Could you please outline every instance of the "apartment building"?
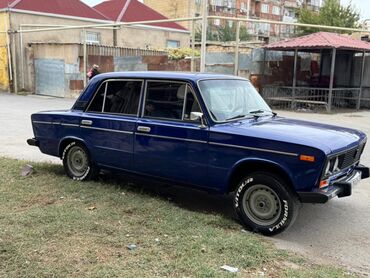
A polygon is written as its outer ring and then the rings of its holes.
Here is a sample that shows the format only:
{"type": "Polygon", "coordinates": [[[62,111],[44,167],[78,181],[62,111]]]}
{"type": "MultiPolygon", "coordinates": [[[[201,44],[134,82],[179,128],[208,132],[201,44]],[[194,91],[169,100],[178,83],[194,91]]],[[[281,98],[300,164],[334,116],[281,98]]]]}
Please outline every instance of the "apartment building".
{"type": "MultiPolygon", "coordinates": [[[[168,18],[172,19],[179,18],[190,18],[201,15],[202,4],[202,0],[160,0],[162,1],[154,0],[144,0],[143,3],[147,6],[157,11],[162,14],[168,18]]],[[[192,29],[192,22],[179,22],[180,25],[191,31],[192,29]]]]}
{"type": "MultiPolygon", "coordinates": [[[[251,18],[287,22],[296,22],[298,18],[298,12],[301,7],[306,7],[314,11],[319,10],[324,0],[204,0],[209,2],[209,15],[218,16],[251,18]]],[[[179,18],[199,16],[202,12],[202,4],[203,0],[144,0],[145,4],[170,18],[179,18]]],[[[290,37],[294,32],[294,27],[275,24],[261,23],[259,24],[246,24],[247,28],[251,34],[260,39],[268,41],[275,38],[290,37]]],[[[220,19],[214,19],[208,22],[211,30],[215,30],[219,27],[229,24],[231,26],[234,22],[220,19]]],[[[189,23],[185,22],[181,24],[191,30],[189,23]]]]}

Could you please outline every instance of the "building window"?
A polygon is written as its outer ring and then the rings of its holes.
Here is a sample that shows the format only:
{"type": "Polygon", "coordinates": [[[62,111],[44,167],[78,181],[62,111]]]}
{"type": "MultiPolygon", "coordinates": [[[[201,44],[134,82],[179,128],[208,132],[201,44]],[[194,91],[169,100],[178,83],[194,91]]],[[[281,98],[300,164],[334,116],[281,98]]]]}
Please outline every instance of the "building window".
{"type": "Polygon", "coordinates": [[[261,8],[261,12],[264,13],[269,13],[269,5],[267,4],[262,4],[261,8]]]}
{"type": "Polygon", "coordinates": [[[276,15],[280,15],[280,7],[276,6],[273,6],[272,13],[272,14],[276,15]]]}
{"type": "Polygon", "coordinates": [[[214,19],[214,22],[213,22],[215,26],[220,26],[220,19],[214,19]]]}
{"type": "Polygon", "coordinates": [[[241,11],[246,11],[246,4],[243,2],[242,1],[240,7],[241,11]]]}
{"type": "Polygon", "coordinates": [[[233,21],[229,20],[228,23],[229,27],[232,28],[233,26],[233,21]]]}
{"type": "Polygon", "coordinates": [[[180,41],[176,40],[167,40],[167,48],[179,48],[180,46],[180,41]]]}
{"type": "Polygon", "coordinates": [[[224,5],[223,0],[212,0],[211,3],[211,5],[215,6],[219,6],[220,7],[224,5]]]}
{"type": "Polygon", "coordinates": [[[91,44],[100,44],[100,33],[96,32],[86,32],[86,43],[91,44]]]}
{"type": "Polygon", "coordinates": [[[259,33],[264,34],[269,34],[270,32],[270,24],[266,23],[261,23],[258,25],[258,29],[259,33]]]}

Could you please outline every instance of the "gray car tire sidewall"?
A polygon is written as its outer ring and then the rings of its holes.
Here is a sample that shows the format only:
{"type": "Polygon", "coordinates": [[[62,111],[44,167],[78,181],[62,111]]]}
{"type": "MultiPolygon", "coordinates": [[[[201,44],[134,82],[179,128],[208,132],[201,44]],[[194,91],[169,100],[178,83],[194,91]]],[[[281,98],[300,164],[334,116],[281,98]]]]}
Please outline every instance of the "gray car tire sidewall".
{"type": "Polygon", "coordinates": [[[65,171],[68,176],[74,180],[79,181],[83,181],[88,180],[91,178],[93,169],[89,154],[87,150],[83,145],[79,143],[74,141],[75,142],[72,142],[65,147],[63,151],[62,159],[65,171]],[[70,149],[75,146],[77,146],[83,149],[87,156],[88,157],[89,165],[86,171],[81,177],[77,177],[73,175],[68,166],[68,165],[67,161],[70,149]]]}
{"type": "Polygon", "coordinates": [[[299,208],[298,205],[298,201],[290,190],[285,186],[283,182],[276,177],[265,173],[254,173],[243,178],[239,184],[234,196],[234,207],[240,219],[248,230],[266,235],[274,235],[282,232],[292,224],[293,224],[297,216],[299,208]],[[274,191],[280,200],[282,208],[279,216],[273,224],[266,226],[264,226],[257,224],[250,219],[245,212],[243,206],[243,197],[249,187],[256,184],[261,184],[269,187],[274,191]]]}

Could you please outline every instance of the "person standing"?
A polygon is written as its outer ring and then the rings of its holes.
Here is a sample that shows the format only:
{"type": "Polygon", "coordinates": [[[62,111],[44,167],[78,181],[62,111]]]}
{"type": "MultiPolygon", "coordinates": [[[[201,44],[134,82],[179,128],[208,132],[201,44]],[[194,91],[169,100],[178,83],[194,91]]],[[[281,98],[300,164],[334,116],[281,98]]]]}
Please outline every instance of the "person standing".
{"type": "Polygon", "coordinates": [[[99,74],[100,74],[99,69],[99,65],[95,64],[94,64],[92,68],[91,68],[87,74],[87,76],[89,79],[90,80],[95,76],[99,74]]]}

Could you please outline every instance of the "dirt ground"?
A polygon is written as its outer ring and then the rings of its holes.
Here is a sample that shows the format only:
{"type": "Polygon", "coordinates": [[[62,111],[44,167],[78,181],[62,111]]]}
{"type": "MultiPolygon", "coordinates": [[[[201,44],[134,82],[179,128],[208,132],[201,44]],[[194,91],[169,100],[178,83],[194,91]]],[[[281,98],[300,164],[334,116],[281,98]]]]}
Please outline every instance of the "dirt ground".
{"type": "MultiPolygon", "coordinates": [[[[291,229],[273,238],[273,242],[280,248],[291,250],[301,254],[319,263],[326,263],[343,266],[352,270],[363,276],[370,276],[370,179],[360,182],[351,197],[340,199],[335,199],[324,205],[318,205],[306,204],[302,206],[299,217],[291,229]]],[[[60,99],[36,96],[16,96],[8,94],[0,94],[0,156],[36,161],[46,161],[56,163],[60,163],[59,159],[41,154],[38,149],[27,145],[25,140],[33,136],[30,118],[32,113],[42,110],[69,109],[73,104],[75,100],[67,99],[60,99]]],[[[325,114],[301,113],[278,111],[281,116],[338,125],[362,130],[370,137],[370,111],[329,115],[325,114]]],[[[370,166],[370,148],[369,143],[364,152],[362,163],[370,166]]]]}

